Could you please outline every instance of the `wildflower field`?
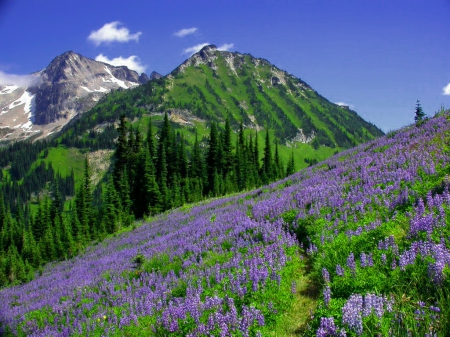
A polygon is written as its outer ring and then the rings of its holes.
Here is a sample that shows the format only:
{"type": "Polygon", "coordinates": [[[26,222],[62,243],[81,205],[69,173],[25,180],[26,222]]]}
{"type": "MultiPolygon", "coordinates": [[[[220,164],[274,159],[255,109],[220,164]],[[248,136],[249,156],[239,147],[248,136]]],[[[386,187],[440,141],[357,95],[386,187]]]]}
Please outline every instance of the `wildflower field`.
{"type": "Polygon", "coordinates": [[[314,336],[448,336],[450,332],[450,229],[450,185],[447,175],[450,171],[450,121],[445,113],[418,125],[413,125],[342,153],[280,181],[251,192],[184,207],[154,218],[131,231],[117,235],[87,249],[85,253],[73,259],[47,266],[36,279],[26,284],[0,290],[0,330],[4,336],[270,336],[285,323],[286,314],[292,311],[303,292],[297,283],[301,272],[308,277],[315,291],[307,292],[315,303],[304,324],[285,335],[314,336]]]}

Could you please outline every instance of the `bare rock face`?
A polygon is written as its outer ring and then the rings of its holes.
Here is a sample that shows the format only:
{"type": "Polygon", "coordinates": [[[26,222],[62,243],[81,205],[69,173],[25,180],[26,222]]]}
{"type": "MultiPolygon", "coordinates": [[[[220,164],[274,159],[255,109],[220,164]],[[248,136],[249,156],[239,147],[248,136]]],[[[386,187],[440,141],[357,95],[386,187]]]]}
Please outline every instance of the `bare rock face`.
{"type": "Polygon", "coordinates": [[[154,71],[153,71],[150,76],[150,80],[159,79],[163,77],[164,76],[160,74],[154,71]]]}
{"type": "Polygon", "coordinates": [[[39,125],[43,125],[51,123],[61,118],[71,118],[79,112],[87,110],[94,106],[100,97],[113,89],[121,88],[126,89],[140,84],[139,75],[134,71],[130,70],[126,67],[116,67],[87,58],[70,51],[63,54],[55,58],[40,74],[40,82],[38,86],[29,89],[36,92],[36,101],[35,120],[34,124],[39,125]],[[91,99],[85,99],[87,96],[91,99]]]}
{"type": "Polygon", "coordinates": [[[128,89],[146,83],[149,79],[145,73],[140,75],[124,66],[117,67],[90,59],[74,52],[70,51],[54,58],[47,67],[41,71],[31,74],[37,78],[32,84],[25,88],[14,86],[0,86],[0,129],[14,130],[12,132],[0,133],[0,140],[24,139],[36,134],[43,137],[58,130],[77,114],[87,111],[94,106],[101,97],[112,90],[119,89],[128,89]]]}

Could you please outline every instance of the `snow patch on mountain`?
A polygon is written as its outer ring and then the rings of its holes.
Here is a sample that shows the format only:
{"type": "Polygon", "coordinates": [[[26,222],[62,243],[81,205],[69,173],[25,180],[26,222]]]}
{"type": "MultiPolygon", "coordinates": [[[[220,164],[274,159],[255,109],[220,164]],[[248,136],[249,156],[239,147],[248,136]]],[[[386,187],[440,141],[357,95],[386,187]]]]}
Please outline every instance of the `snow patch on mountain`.
{"type": "Polygon", "coordinates": [[[25,104],[25,108],[23,109],[27,110],[31,109],[31,102],[34,96],[30,93],[26,91],[24,91],[24,92],[20,98],[14,101],[10,104],[8,108],[11,109],[12,109],[19,106],[23,104],[25,104]]]}
{"type": "Polygon", "coordinates": [[[1,91],[0,89],[0,95],[2,95],[9,94],[13,92],[17,89],[19,88],[19,86],[11,85],[7,85],[9,86],[5,86],[1,91]]]}
{"type": "Polygon", "coordinates": [[[11,102],[10,109],[12,109],[11,106],[16,107],[21,105],[24,104],[24,113],[28,115],[27,117],[28,121],[25,123],[14,126],[15,129],[20,128],[24,131],[30,132],[32,127],[35,120],[35,96],[30,93],[26,91],[25,91],[23,95],[17,100],[12,103],[11,102]]]}
{"type": "Polygon", "coordinates": [[[84,86],[80,86],[81,88],[88,92],[94,92],[88,88],[84,86]]]}
{"type": "Polygon", "coordinates": [[[104,82],[114,83],[125,89],[127,89],[131,87],[139,85],[138,83],[130,82],[130,86],[127,86],[124,81],[117,79],[111,72],[109,68],[105,66],[104,68],[105,70],[111,77],[110,79],[103,79],[104,82]]]}

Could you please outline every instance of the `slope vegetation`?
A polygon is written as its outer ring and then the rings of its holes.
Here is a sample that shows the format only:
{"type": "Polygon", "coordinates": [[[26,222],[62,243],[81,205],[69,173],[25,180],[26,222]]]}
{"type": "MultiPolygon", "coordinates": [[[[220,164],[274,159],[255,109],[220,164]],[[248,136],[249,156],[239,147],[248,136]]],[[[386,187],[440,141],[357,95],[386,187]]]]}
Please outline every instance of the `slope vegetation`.
{"type": "Polygon", "coordinates": [[[444,113],[418,126],[411,126],[342,153],[278,182],[248,193],[185,207],[159,216],[131,231],[110,238],[103,243],[89,248],[84,255],[61,263],[47,266],[39,277],[27,284],[2,290],[0,294],[0,321],[5,335],[102,336],[146,335],[163,336],[270,336],[277,330],[277,335],[372,336],[448,335],[450,331],[449,271],[450,257],[449,229],[450,193],[448,189],[450,116],[444,113]],[[301,327],[296,320],[299,316],[285,314],[293,309],[306,310],[297,303],[307,303],[313,311],[301,327]],[[311,280],[310,285],[300,284],[303,276],[311,280]],[[315,300],[315,306],[305,301],[305,295],[315,300]]]}

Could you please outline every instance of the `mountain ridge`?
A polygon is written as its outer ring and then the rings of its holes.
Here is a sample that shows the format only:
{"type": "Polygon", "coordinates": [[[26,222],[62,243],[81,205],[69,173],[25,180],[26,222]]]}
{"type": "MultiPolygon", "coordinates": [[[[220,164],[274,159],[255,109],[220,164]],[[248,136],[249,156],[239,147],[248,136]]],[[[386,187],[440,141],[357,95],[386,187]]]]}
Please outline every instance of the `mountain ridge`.
{"type": "Polygon", "coordinates": [[[116,67],[112,65],[94,60],[72,51],[68,51],[56,57],[44,69],[30,74],[34,78],[27,87],[7,86],[0,87],[0,140],[17,140],[26,139],[31,136],[38,137],[45,137],[57,131],[78,113],[82,113],[92,108],[101,97],[106,93],[119,88],[126,89],[145,83],[150,79],[144,73],[140,75],[124,66],[116,67]]]}

